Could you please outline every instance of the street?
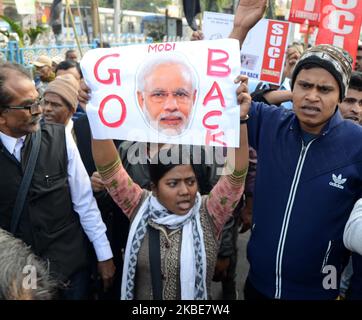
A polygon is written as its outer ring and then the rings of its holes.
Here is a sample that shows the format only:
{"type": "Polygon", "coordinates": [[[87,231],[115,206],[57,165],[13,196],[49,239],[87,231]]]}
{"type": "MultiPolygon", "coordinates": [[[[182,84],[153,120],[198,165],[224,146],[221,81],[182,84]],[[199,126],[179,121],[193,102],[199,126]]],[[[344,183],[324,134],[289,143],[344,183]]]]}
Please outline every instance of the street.
{"type": "MultiPolygon", "coordinates": [[[[236,270],[236,280],[238,295],[238,300],[243,300],[244,298],[243,290],[245,281],[248,273],[249,267],[248,262],[246,258],[246,249],[248,240],[250,236],[250,231],[245,232],[247,233],[239,234],[237,243],[238,249],[238,258],[236,270]]],[[[221,282],[212,282],[212,297],[217,300],[222,298],[222,287],[221,282]]]]}

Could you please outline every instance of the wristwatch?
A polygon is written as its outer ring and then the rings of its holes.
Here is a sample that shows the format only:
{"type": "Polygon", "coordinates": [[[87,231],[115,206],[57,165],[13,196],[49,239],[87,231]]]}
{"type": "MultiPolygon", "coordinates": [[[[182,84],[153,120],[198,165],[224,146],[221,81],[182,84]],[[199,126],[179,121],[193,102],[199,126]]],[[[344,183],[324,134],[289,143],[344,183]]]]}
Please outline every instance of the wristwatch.
{"type": "Polygon", "coordinates": [[[248,113],[244,118],[240,118],[240,124],[244,124],[248,121],[249,117],[248,113]]]}

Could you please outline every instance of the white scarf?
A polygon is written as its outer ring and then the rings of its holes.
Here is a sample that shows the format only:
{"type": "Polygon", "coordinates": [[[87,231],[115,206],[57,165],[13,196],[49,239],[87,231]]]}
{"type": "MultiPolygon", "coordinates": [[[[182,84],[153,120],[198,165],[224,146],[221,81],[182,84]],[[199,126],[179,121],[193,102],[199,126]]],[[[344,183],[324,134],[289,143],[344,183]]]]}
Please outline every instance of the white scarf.
{"type": "Polygon", "coordinates": [[[177,215],[170,212],[160,204],[156,198],[150,195],[146,199],[137,213],[132,223],[129,234],[126,249],[122,280],[121,300],[126,300],[133,299],[134,295],[134,282],[136,271],[138,253],[147,230],[149,219],[158,224],[166,227],[170,229],[175,229],[182,228],[182,235],[181,254],[180,269],[181,299],[186,300],[203,299],[207,299],[206,278],[206,256],[200,219],[201,195],[197,193],[195,204],[186,215],[177,215]]]}

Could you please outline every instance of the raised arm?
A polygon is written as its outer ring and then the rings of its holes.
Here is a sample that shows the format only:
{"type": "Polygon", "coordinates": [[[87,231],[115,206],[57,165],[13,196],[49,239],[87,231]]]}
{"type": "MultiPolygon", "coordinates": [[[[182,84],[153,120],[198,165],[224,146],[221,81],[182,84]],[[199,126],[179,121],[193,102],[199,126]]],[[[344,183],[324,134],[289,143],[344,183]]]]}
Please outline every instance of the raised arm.
{"type": "MultiPolygon", "coordinates": [[[[240,84],[237,90],[237,100],[240,106],[240,142],[239,147],[235,149],[235,165],[234,172],[247,171],[249,160],[249,150],[247,128],[247,124],[248,114],[251,102],[251,97],[248,91],[248,77],[244,76],[238,76],[235,82],[240,84]]],[[[233,160],[228,158],[229,163],[233,160]]],[[[245,179],[244,176],[243,183],[245,179]]]]}
{"type": "Polygon", "coordinates": [[[256,92],[253,93],[252,96],[253,101],[258,101],[263,102],[267,104],[274,105],[279,105],[287,101],[291,101],[292,99],[292,92],[288,90],[277,90],[269,89],[267,90],[263,90],[256,92]]]}
{"type": "Polygon", "coordinates": [[[241,48],[246,36],[249,31],[263,16],[266,8],[267,0],[240,0],[235,14],[233,28],[229,38],[233,38],[239,40],[241,48]]]}
{"type": "Polygon", "coordinates": [[[248,92],[247,86],[248,78],[244,76],[239,76],[236,81],[241,83],[238,89],[237,89],[238,101],[240,105],[240,142],[239,147],[233,150],[229,148],[223,174],[211,192],[206,204],[209,213],[213,219],[216,229],[217,236],[219,236],[223,226],[232,213],[240,199],[244,189],[244,184],[248,169],[249,159],[249,151],[247,129],[246,123],[251,102],[251,98],[248,92]]]}
{"type": "Polygon", "coordinates": [[[141,199],[143,191],[141,187],[133,181],[124,168],[122,164],[117,150],[112,140],[96,140],[92,138],[92,152],[96,167],[108,192],[117,204],[127,216],[129,218],[131,218],[141,199]]]}
{"type": "MultiPolygon", "coordinates": [[[[134,209],[138,206],[143,191],[138,184],[134,183],[122,165],[118,152],[114,144],[113,140],[96,140],[92,138],[92,151],[94,162],[107,190],[117,204],[129,218],[134,213],[134,209]]],[[[90,91],[86,84],[82,81],[78,95],[78,99],[84,111],[90,98],[90,91]]]]}

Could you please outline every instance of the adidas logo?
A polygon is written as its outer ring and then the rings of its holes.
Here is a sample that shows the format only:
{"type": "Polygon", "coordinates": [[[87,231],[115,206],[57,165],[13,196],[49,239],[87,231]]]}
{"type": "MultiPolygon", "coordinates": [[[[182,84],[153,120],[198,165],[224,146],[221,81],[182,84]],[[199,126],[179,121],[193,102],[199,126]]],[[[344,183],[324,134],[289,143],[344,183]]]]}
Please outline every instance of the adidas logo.
{"type": "Polygon", "coordinates": [[[343,184],[345,183],[347,179],[346,178],[342,178],[342,176],[340,173],[339,176],[337,176],[334,174],[332,174],[332,176],[333,182],[329,182],[329,185],[340,189],[344,189],[344,188],[343,184]]]}

